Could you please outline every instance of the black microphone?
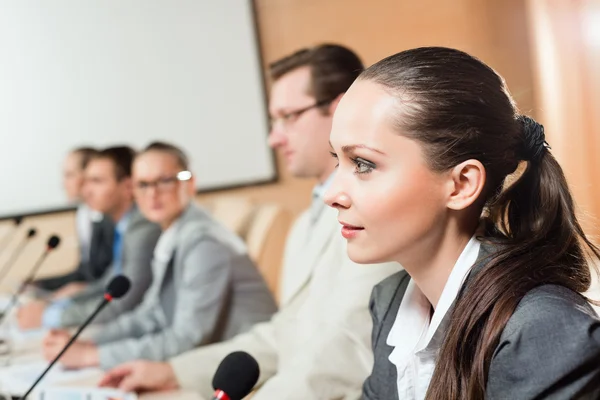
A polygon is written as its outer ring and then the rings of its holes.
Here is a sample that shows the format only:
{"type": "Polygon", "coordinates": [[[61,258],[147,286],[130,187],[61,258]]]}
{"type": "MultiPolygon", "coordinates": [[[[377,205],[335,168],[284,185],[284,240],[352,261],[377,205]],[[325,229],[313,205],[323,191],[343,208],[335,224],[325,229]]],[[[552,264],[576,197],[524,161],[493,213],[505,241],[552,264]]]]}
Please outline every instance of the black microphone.
{"type": "Polygon", "coordinates": [[[16,216],[18,217],[13,218],[14,225],[12,230],[5,234],[0,245],[0,251],[4,251],[4,250],[8,244],[14,233],[22,222],[24,217],[20,216],[16,216]]]}
{"type": "Polygon", "coordinates": [[[258,380],[260,373],[259,365],[255,359],[248,353],[241,351],[236,351],[226,356],[221,362],[213,378],[212,384],[215,391],[212,400],[241,400],[251,392],[258,380]]]}
{"type": "Polygon", "coordinates": [[[30,228],[26,235],[16,247],[11,255],[7,260],[3,266],[2,270],[0,270],[0,283],[2,282],[10,270],[15,261],[21,253],[28,242],[32,237],[36,236],[37,230],[34,228],[30,228]]]}
{"type": "Polygon", "coordinates": [[[0,315],[0,325],[4,319],[15,305],[19,296],[23,293],[26,288],[34,279],[36,274],[49,253],[55,249],[60,243],[60,238],[56,235],[52,235],[48,240],[47,245],[45,250],[38,259],[28,276],[20,285],[18,289],[12,296],[9,302],[3,311],[0,315]]]}
{"type": "Polygon", "coordinates": [[[91,322],[102,309],[114,299],[118,299],[125,295],[129,290],[131,286],[130,280],[125,275],[118,275],[113,277],[106,289],[103,299],[95,310],[79,328],[55,358],[51,362],[48,366],[27,391],[20,399],[25,400],[29,394],[33,391],[38,384],[54,365],[59,361],[62,356],[75,341],[81,333],[91,322]]]}

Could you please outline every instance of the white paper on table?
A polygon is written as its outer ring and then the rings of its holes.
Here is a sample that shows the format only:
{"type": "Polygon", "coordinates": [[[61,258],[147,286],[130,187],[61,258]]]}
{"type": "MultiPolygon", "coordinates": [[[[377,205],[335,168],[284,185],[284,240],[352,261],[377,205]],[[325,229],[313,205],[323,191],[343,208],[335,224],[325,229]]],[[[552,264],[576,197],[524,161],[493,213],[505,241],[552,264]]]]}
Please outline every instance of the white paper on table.
{"type": "MultiPolygon", "coordinates": [[[[10,366],[3,368],[0,374],[0,387],[5,391],[15,395],[23,395],[49,364],[45,360],[38,361],[10,366]]],[[[45,387],[52,384],[68,382],[74,382],[98,375],[98,368],[90,368],[75,370],[67,370],[59,365],[55,365],[46,375],[40,383],[38,387],[45,387]]]]}
{"type": "Polygon", "coordinates": [[[115,389],[82,387],[78,388],[74,387],[70,388],[62,387],[54,387],[50,388],[44,388],[35,391],[35,395],[34,399],[39,400],[137,400],[137,395],[130,393],[126,393],[115,389]]]}

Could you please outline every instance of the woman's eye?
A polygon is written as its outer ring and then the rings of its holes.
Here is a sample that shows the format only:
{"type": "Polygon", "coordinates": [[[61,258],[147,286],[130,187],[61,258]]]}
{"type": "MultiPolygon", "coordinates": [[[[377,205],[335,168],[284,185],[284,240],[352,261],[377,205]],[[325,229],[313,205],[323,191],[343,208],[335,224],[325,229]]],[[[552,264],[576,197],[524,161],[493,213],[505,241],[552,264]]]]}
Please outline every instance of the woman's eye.
{"type": "Polygon", "coordinates": [[[354,158],[352,160],[356,166],[355,171],[358,174],[364,174],[372,172],[372,170],[376,167],[374,163],[368,161],[361,158],[354,158]]]}

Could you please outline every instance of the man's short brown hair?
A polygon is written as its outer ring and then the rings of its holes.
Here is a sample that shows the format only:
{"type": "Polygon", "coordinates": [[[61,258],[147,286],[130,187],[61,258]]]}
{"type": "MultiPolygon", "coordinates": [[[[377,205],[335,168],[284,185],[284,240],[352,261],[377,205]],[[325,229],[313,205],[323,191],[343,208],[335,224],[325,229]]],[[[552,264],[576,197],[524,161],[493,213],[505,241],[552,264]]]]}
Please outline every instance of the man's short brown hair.
{"type": "Polygon", "coordinates": [[[316,98],[317,103],[333,101],[337,97],[347,91],[350,86],[364,69],[362,61],[353,51],[341,45],[323,44],[315,47],[302,49],[270,64],[270,77],[275,81],[295,69],[306,66],[310,68],[311,74],[311,82],[307,92],[316,98]]]}
{"type": "Polygon", "coordinates": [[[118,181],[122,180],[122,179],[131,177],[132,163],[136,153],[130,146],[115,146],[113,147],[109,147],[99,151],[92,155],[91,160],[96,159],[108,159],[114,164],[115,176],[118,181]]]}
{"type": "Polygon", "coordinates": [[[73,154],[79,155],[80,157],[80,169],[83,170],[87,167],[87,165],[90,160],[98,151],[92,147],[88,147],[84,146],[85,147],[79,147],[75,148],[70,152],[73,154]]]}

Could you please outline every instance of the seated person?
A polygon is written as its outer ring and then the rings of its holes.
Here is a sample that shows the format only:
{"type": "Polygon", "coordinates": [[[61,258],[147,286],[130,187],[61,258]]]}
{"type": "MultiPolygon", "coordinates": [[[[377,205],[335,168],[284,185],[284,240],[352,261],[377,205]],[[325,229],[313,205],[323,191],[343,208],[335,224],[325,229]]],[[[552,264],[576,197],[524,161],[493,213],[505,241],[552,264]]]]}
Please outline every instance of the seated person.
{"type": "Polygon", "coordinates": [[[76,215],[76,229],[80,252],[80,263],[72,272],[59,276],[35,280],[32,285],[45,295],[50,295],[54,298],[64,297],[73,294],[82,289],[88,283],[99,279],[110,265],[112,261],[112,245],[114,225],[110,218],[106,218],[100,213],[91,209],[84,201],[83,196],[84,171],[89,161],[96,152],[93,148],[82,147],[73,150],[66,157],[63,167],[63,186],[69,202],[78,204],[76,215]]]}
{"type": "Polygon", "coordinates": [[[113,221],[114,227],[112,244],[113,262],[101,278],[90,284],[81,292],[69,297],[48,302],[39,300],[28,303],[19,309],[17,313],[18,326],[22,329],[33,329],[41,327],[52,328],[75,326],[80,325],[97,306],[108,283],[115,274],[123,274],[129,277],[133,283],[130,291],[122,299],[109,305],[96,318],[96,322],[109,321],[123,312],[131,310],[140,303],[151,281],[151,265],[152,254],[160,233],[160,227],[144,218],[138,210],[133,200],[133,190],[131,180],[131,166],[135,153],[130,147],[112,147],[99,152],[92,156],[85,171],[84,197],[91,208],[102,213],[113,221]]]}
{"type": "MultiPolygon", "coordinates": [[[[62,356],[61,363],[70,368],[97,366],[109,368],[123,362],[136,359],[165,360],[198,346],[222,341],[246,331],[258,322],[267,321],[276,310],[275,302],[261,275],[249,257],[244,242],[194,204],[195,184],[189,169],[187,157],[180,149],[166,143],[153,143],[135,158],[133,169],[134,192],[139,208],[148,219],[160,225],[162,232],[155,250],[152,264],[153,281],[142,302],[138,307],[101,327],[89,341],[79,340],[62,356]]],[[[49,359],[54,358],[70,338],[68,332],[54,331],[49,333],[44,342],[44,354],[49,359]]]]}
{"type": "Polygon", "coordinates": [[[437,47],[423,47],[400,52],[371,65],[350,88],[336,111],[330,138],[340,164],[325,200],[338,211],[339,217],[362,228],[347,243],[348,256],[359,264],[394,260],[406,268],[375,286],[370,304],[374,323],[373,337],[374,367],[364,386],[362,400],[397,399],[600,399],[600,320],[584,296],[592,281],[590,268],[600,261],[600,251],[585,235],[576,217],[576,208],[562,169],[545,143],[544,127],[518,112],[503,79],[492,68],[460,50],[437,47]],[[357,165],[367,177],[357,176],[357,165]]]}
{"type": "Polygon", "coordinates": [[[211,398],[213,391],[211,381],[217,366],[228,353],[239,350],[248,351],[257,361],[260,368],[259,386],[252,400],[295,399],[348,399],[360,397],[362,383],[372,368],[373,358],[370,343],[372,324],[368,307],[369,296],[374,285],[400,268],[397,262],[367,266],[354,264],[347,256],[345,239],[341,236],[335,210],[325,207],[323,195],[335,170],[336,162],[330,155],[329,135],[333,113],[341,97],[362,69],[361,61],[351,50],[337,45],[322,45],[300,51],[273,64],[271,72],[274,80],[270,98],[270,113],[274,121],[268,143],[285,155],[288,169],[294,176],[315,179],[319,182],[313,193],[313,205],[297,219],[287,239],[281,282],[281,307],[273,318],[230,340],[192,350],[164,362],[136,361],[119,366],[108,372],[100,384],[130,390],[161,390],[178,388],[193,390],[205,398],[211,398]]]}

